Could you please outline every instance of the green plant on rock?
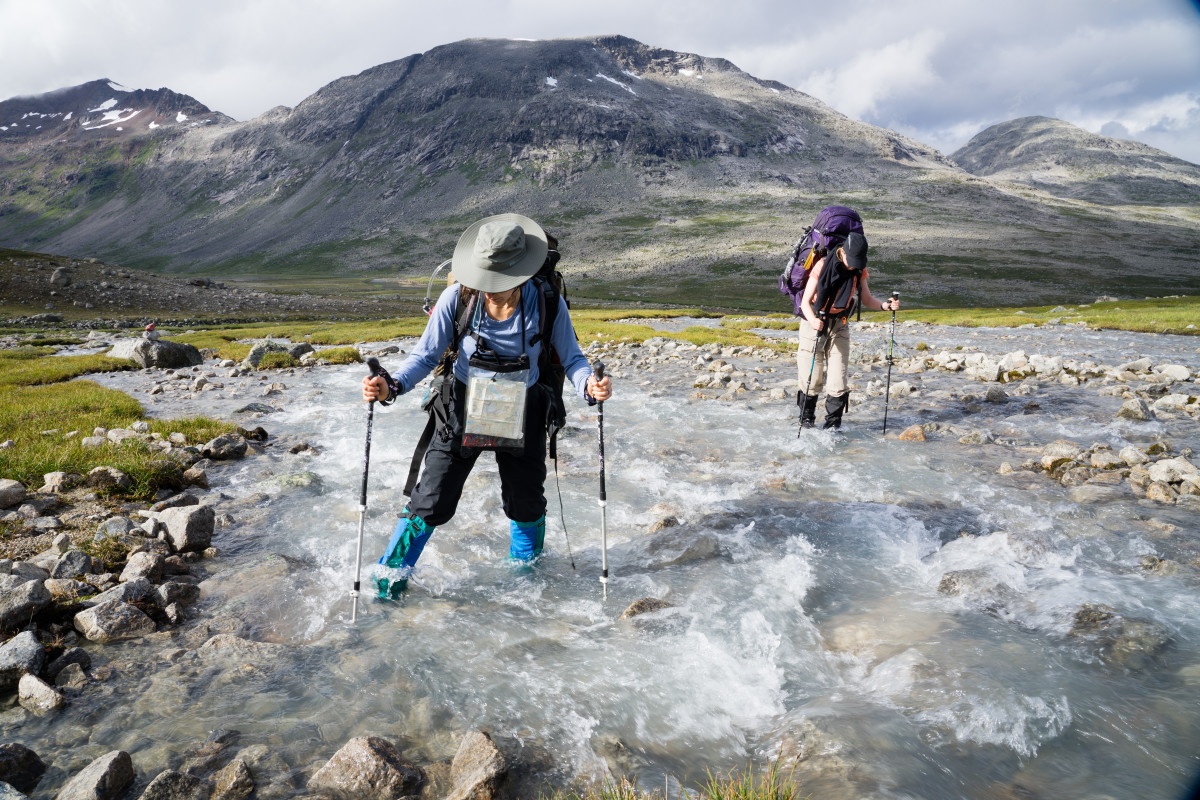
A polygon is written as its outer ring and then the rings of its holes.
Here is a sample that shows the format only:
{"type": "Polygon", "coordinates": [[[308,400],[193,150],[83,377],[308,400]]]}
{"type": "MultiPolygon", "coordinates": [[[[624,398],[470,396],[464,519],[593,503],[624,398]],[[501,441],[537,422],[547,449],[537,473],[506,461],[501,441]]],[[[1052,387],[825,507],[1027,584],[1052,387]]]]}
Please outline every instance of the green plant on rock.
{"type": "Polygon", "coordinates": [[[332,364],[340,364],[361,363],[363,360],[361,353],[355,348],[351,347],[336,347],[318,351],[317,356],[332,364]]]}
{"type": "Polygon", "coordinates": [[[257,367],[260,370],[293,368],[300,365],[300,361],[289,353],[277,352],[271,352],[263,355],[257,367]]]}

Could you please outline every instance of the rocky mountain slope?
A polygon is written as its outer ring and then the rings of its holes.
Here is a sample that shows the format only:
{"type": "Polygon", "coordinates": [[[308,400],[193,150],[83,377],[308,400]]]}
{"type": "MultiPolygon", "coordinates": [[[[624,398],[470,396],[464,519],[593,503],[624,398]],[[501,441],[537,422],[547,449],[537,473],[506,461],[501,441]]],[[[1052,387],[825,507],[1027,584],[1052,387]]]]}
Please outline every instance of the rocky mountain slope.
{"type": "Polygon", "coordinates": [[[1144,144],[1097,135],[1060,120],[1044,117],[1026,117],[995,125],[981,132],[950,157],[952,161],[974,175],[1038,188],[1057,196],[1103,204],[1164,206],[1195,204],[1200,192],[1200,167],[1144,144]]]}
{"type": "MultiPolygon", "coordinates": [[[[792,243],[820,207],[833,201],[857,206],[866,217],[873,250],[873,285],[928,303],[1010,303],[1091,299],[1096,294],[1157,294],[1200,290],[1192,253],[1200,249],[1200,193],[1185,184],[1168,201],[1121,208],[1048,191],[1044,186],[972,174],[923,144],[848,118],[803,93],[749,75],[722,59],[658,49],[619,36],[575,40],[458,42],[333,81],[293,109],[280,108],[243,123],[214,113],[203,126],[157,128],[104,139],[0,135],[0,245],[113,260],[139,267],[233,277],[310,274],[423,275],[450,253],[460,230],[480,215],[516,209],[537,218],[559,235],[574,296],[712,304],[717,297],[725,307],[787,308],[773,283],[792,243]],[[1152,242],[1153,274],[1130,284],[1133,236],[1152,242]]],[[[1101,164],[1103,178],[1121,184],[1122,160],[1101,164]]]]}
{"type": "Polygon", "coordinates": [[[231,118],[211,110],[193,98],[164,88],[156,90],[131,90],[106,78],[34,97],[17,97],[0,102],[0,145],[10,147],[28,143],[63,143],[64,136],[76,143],[136,136],[162,129],[186,130],[202,125],[234,122],[231,118]]]}

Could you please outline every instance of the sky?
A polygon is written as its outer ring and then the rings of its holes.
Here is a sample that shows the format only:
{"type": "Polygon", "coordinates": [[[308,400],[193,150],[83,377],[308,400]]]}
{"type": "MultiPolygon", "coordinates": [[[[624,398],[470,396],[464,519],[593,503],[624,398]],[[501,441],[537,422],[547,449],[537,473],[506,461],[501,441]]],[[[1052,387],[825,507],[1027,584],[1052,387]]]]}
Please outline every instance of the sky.
{"type": "Polygon", "coordinates": [[[105,77],[132,89],[168,87],[242,121],[281,105],[292,107],[332,80],[444,44],[468,38],[567,38],[622,34],[656,47],[725,58],[756,77],[775,80],[808,93],[850,117],[900,132],[949,154],[991,124],[1030,115],[1053,116],[1093,132],[1140,141],[1200,164],[1200,0],[835,0],[601,0],[207,0],[197,3],[168,0],[0,0],[0,99],[37,94],[105,77]]]}

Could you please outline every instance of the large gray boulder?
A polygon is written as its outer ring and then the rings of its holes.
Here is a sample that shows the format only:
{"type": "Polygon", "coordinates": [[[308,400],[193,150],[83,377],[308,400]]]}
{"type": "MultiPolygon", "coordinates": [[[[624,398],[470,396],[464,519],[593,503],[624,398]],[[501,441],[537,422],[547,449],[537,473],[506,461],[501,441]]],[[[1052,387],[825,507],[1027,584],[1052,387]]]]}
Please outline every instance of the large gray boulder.
{"type": "Polygon", "coordinates": [[[105,643],[141,637],[155,632],[156,628],[154,621],[137,608],[123,601],[115,600],[78,612],[74,618],[74,627],[90,641],[101,643],[105,643]]]}
{"type": "Polygon", "coordinates": [[[226,460],[242,458],[248,450],[247,439],[238,433],[228,433],[217,437],[202,446],[200,450],[202,457],[214,460],[226,460]]]}
{"type": "Polygon", "coordinates": [[[452,788],[446,800],[494,800],[497,796],[500,785],[508,774],[506,761],[489,736],[482,731],[469,731],[464,737],[451,765],[452,788]]]}
{"type": "Polygon", "coordinates": [[[215,528],[215,513],[211,506],[186,506],[166,509],[158,513],[158,519],[166,526],[166,534],[171,545],[177,552],[202,551],[210,546],[215,528]]]}
{"type": "Polygon", "coordinates": [[[56,796],[54,800],[114,800],[133,782],[135,775],[133,764],[130,755],[124,751],[112,751],[94,761],[69,781],[56,796]]]}
{"type": "Polygon", "coordinates": [[[23,631],[0,646],[0,691],[16,687],[23,674],[37,674],[43,666],[45,654],[44,648],[33,633],[29,631],[23,631]]]}
{"type": "Polygon", "coordinates": [[[404,761],[393,744],[379,737],[367,736],[353,739],[341,748],[309,781],[308,788],[340,797],[361,800],[391,800],[417,794],[424,780],[423,772],[417,767],[404,761]]]}
{"type": "Polygon", "coordinates": [[[66,701],[62,694],[33,674],[26,674],[21,677],[18,686],[18,700],[20,705],[35,715],[43,716],[64,707],[66,701]]]}
{"type": "Polygon", "coordinates": [[[188,774],[171,770],[165,770],[153,779],[140,796],[138,800],[210,800],[211,788],[207,782],[188,774]]]}
{"type": "Polygon", "coordinates": [[[146,368],[178,369],[203,364],[203,356],[195,346],[160,339],[156,340],[139,338],[118,341],[108,353],[110,357],[128,359],[146,368]]]}
{"type": "Polygon", "coordinates": [[[10,479],[4,478],[0,480],[0,508],[7,508],[19,506],[26,499],[27,491],[23,483],[10,479]]]}
{"type": "Polygon", "coordinates": [[[28,579],[18,575],[1,575],[0,580],[0,629],[11,629],[18,628],[28,623],[31,618],[51,603],[52,599],[50,592],[46,589],[43,582],[46,578],[38,579],[28,579]]]}

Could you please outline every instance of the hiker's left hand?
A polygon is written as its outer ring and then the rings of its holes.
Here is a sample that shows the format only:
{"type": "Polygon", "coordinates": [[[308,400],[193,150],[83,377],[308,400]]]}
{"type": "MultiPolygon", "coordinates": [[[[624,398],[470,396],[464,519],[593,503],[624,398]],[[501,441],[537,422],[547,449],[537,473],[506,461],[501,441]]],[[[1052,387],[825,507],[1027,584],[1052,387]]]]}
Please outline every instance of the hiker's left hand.
{"type": "Polygon", "coordinates": [[[587,395],[597,402],[603,402],[612,396],[612,390],[610,378],[607,375],[598,381],[594,376],[590,376],[587,382],[586,391],[587,395]]]}

